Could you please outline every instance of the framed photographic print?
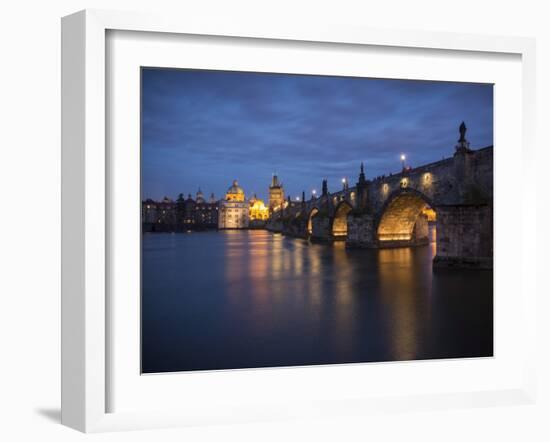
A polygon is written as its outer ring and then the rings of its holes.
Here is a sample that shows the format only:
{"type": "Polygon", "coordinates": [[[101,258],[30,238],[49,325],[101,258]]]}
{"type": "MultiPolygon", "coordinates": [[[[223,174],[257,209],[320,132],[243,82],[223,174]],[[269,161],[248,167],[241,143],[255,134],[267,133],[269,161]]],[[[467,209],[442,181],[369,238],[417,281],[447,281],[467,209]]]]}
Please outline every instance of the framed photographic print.
{"type": "Polygon", "coordinates": [[[534,85],[533,42],[529,39],[333,28],[274,28],[240,23],[224,24],[101,11],[85,11],[63,19],[63,423],[84,431],[367,413],[374,411],[530,402],[535,388],[531,360],[535,294],[526,264],[519,279],[505,278],[525,255],[522,246],[529,236],[531,197],[519,176],[530,165],[534,85]],[[525,240],[509,243],[510,231],[525,240]],[[517,216],[506,216],[515,200],[517,216]]]}
{"type": "Polygon", "coordinates": [[[141,178],[142,186],[141,349],[142,373],[150,373],[384,361],[493,356],[493,216],[493,84],[467,83],[225,71],[146,68],[141,69],[141,178]],[[466,138],[467,127],[459,118],[474,122],[469,139],[480,138],[476,148],[466,138]]]}

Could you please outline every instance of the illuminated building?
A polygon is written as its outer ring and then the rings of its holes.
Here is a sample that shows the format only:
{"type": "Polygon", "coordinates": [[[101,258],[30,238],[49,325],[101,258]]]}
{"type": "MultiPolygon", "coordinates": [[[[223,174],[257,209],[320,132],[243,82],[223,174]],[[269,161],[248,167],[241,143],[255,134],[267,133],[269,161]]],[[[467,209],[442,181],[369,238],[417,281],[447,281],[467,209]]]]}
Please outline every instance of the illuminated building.
{"type": "Polygon", "coordinates": [[[271,211],[278,210],[285,200],[284,189],[282,183],[279,182],[277,175],[273,175],[271,184],[269,188],[269,210],[271,211]]]}
{"type": "Polygon", "coordinates": [[[255,194],[254,197],[249,200],[249,217],[250,221],[256,220],[265,221],[269,218],[269,208],[265,206],[264,200],[258,199],[255,194]]]}
{"type": "Polygon", "coordinates": [[[219,207],[218,228],[221,229],[243,229],[248,228],[249,222],[249,203],[246,201],[244,192],[242,188],[238,186],[237,180],[234,180],[232,185],[228,190],[226,194],[225,199],[220,201],[219,207]]]}

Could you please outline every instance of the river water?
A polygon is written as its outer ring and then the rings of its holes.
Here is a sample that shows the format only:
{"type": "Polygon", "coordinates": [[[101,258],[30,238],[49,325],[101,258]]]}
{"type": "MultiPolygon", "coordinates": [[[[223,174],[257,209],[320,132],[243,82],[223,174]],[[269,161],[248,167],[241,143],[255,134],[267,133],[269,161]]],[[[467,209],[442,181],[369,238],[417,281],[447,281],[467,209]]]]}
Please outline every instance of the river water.
{"type": "Polygon", "coordinates": [[[143,373],[279,366],[493,356],[493,271],[459,270],[431,270],[436,246],[375,250],[347,250],[342,242],[331,245],[311,243],[264,231],[217,231],[174,234],[144,233],[142,247],[142,368],[143,373]]]}

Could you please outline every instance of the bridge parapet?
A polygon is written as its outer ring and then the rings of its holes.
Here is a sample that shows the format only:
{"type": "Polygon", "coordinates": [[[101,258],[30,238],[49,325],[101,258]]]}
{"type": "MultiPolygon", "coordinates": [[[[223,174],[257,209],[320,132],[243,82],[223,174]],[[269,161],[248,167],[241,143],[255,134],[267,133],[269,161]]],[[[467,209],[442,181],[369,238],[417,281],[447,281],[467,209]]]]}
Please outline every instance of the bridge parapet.
{"type": "Polygon", "coordinates": [[[408,169],[396,174],[376,179],[369,182],[369,202],[374,213],[380,212],[388,198],[399,189],[410,188],[420,192],[436,206],[447,205],[488,203],[492,199],[493,193],[493,147],[490,146],[476,151],[458,152],[452,157],[412,169],[408,169]]]}
{"type": "MultiPolygon", "coordinates": [[[[479,150],[459,153],[455,156],[414,168],[406,169],[401,172],[367,181],[368,201],[368,210],[373,213],[380,213],[388,199],[398,191],[404,189],[412,189],[419,192],[435,206],[446,205],[473,204],[484,204],[491,200],[493,195],[492,172],[493,148],[491,146],[479,150]]],[[[313,208],[322,209],[324,203],[331,217],[339,204],[345,201],[355,210],[358,206],[358,188],[354,186],[347,189],[329,193],[325,197],[321,196],[302,202],[291,201],[286,208],[275,213],[275,217],[294,216],[300,213],[309,213],[313,208]]]]}

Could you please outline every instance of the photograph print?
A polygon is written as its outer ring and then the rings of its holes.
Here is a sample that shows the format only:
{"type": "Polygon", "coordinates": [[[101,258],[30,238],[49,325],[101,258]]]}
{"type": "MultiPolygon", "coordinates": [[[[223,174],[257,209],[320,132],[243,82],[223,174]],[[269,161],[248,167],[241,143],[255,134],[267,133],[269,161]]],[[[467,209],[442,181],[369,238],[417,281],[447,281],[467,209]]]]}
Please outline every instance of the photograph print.
{"type": "Polygon", "coordinates": [[[141,72],[141,367],[143,374],[195,371],[486,357],[493,357],[493,84],[476,83],[142,67],[141,72]]]}

